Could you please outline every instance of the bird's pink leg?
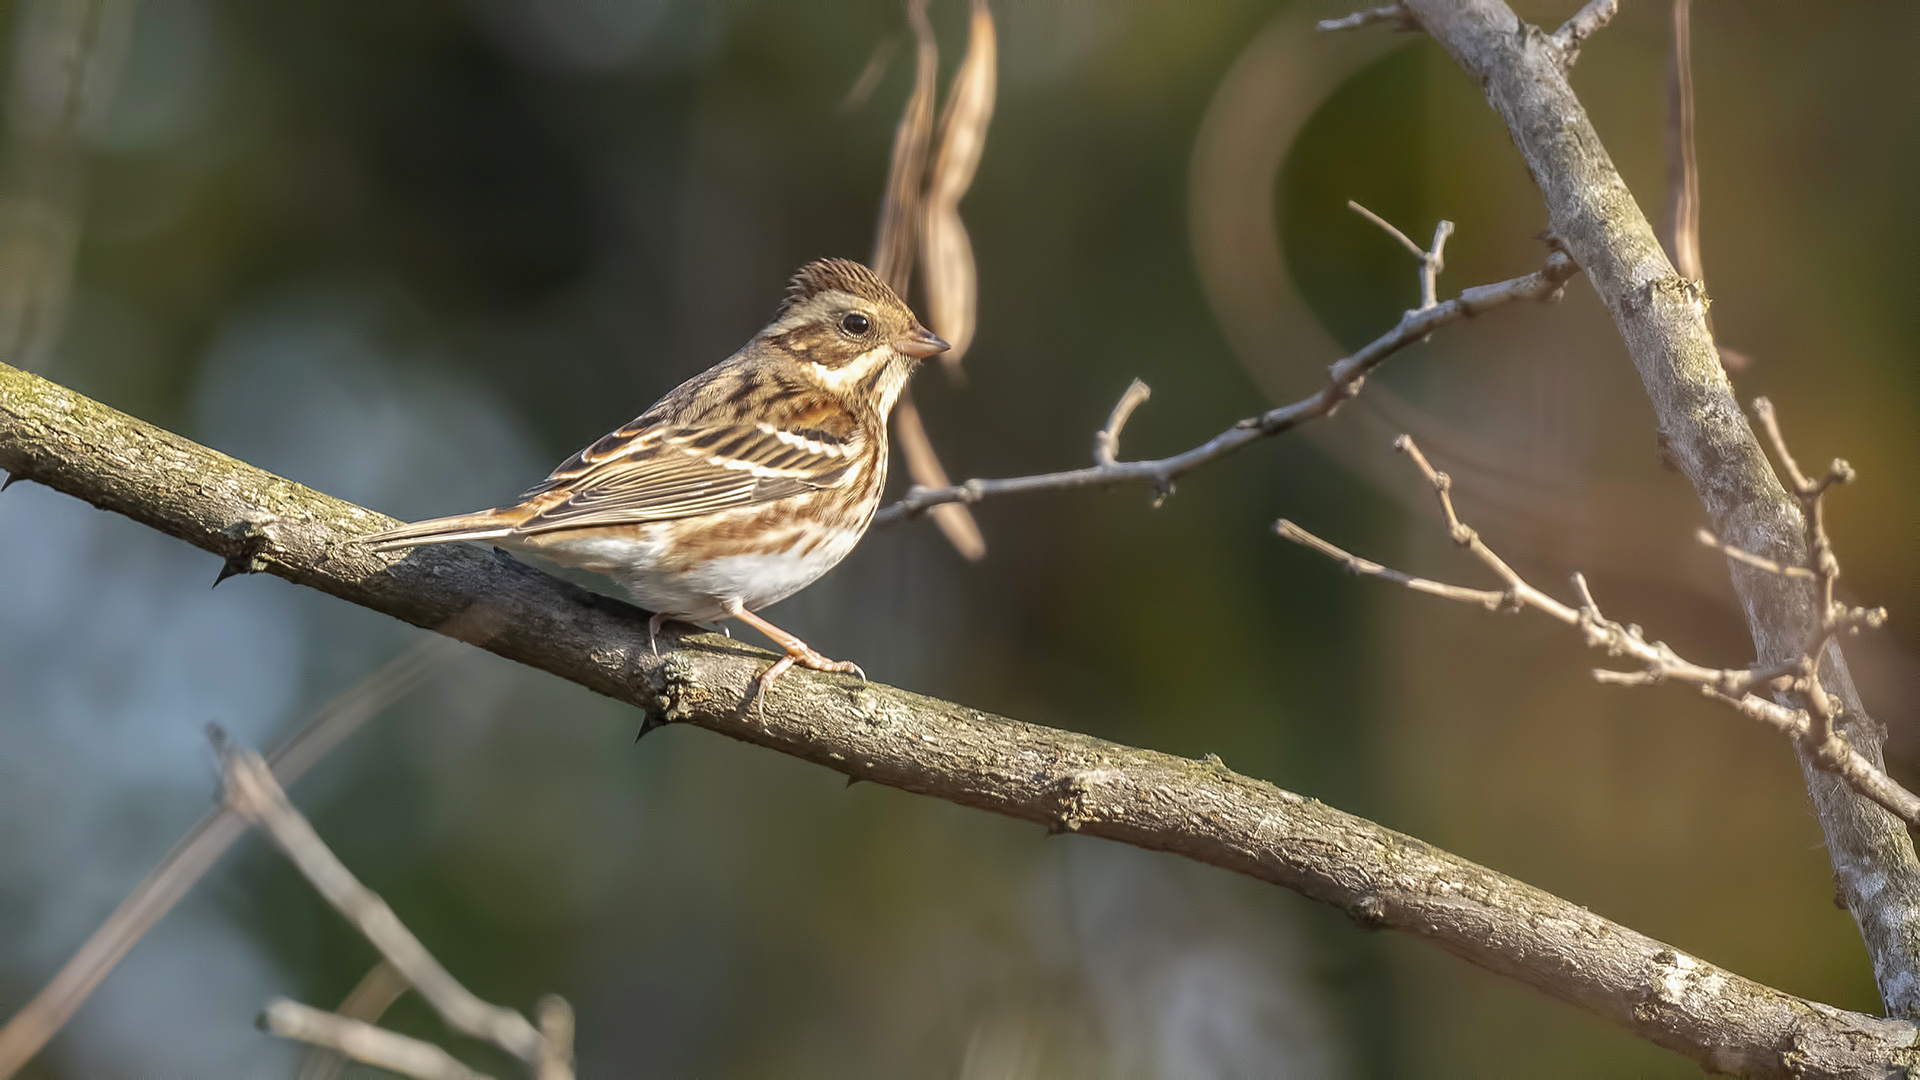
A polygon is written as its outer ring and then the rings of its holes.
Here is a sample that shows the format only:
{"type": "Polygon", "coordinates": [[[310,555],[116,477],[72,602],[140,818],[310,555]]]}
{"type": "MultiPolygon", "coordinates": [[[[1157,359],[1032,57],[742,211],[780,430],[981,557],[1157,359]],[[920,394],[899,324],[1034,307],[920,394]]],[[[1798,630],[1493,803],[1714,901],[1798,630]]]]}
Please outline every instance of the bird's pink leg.
{"type": "Polygon", "coordinates": [[[729,614],[754,627],[780,646],[787,654],[773,665],[759,678],[753,704],[757,707],[775,680],[791,667],[797,665],[816,671],[853,674],[865,681],[864,671],[856,664],[846,661],[835,661],[814,650],[800,639],[735,603],[729,607],[729,614]]]}
{"type": "Polygon", "coordinates": [[[663,625],[669,620],[669,616],[663,613],[656,613],[649,618],[648,622],[649,640],[650,648],[654,656],[659,656],[659,650],[657,644],[657,636],[663,625]]]}

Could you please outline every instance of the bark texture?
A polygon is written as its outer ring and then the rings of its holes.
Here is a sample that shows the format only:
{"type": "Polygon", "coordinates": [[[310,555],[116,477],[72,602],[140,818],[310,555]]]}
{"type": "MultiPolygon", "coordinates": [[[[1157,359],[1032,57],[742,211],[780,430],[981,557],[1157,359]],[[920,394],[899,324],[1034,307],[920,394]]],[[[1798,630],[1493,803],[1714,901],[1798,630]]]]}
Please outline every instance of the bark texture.
{"type": "MultiPolygon", "coordinates": [[[[1706,320],[1707,299],[1702,284],[1676,274],[1644,214],[1616,170],[1565,76],[1561,50],[1544,31],[1522,22],[1501,0],[1407,0],[1415,19],[1480,83],[1505,124],[1545,199],[1552,231],[1582,268],[1614,318],[1653,405],[1661,443],[1690,480],[1722,541],[1787,564],[1804,566],[1808,557],[1800,508],[1782,486],[1732,393],[1706,320]]],[[[1800,762],[1833,862],[1840,893],[1861,930],[1887,1011],[1896,1017],[1920,1018],[1920,864],[1905,824],[1814,764],[1803,750],[1800,762]]],[[[1810,647],[1820,622],[1819,603],[1811,581],[1774,575],[1731,561],[1728,568],[1763,665],[1800,656],[1810,647]]],[[[1871,762],[1882,767],[1883,732],[1864,710],[1839,648],[1828,648],[1822,680],[1844,707],[1840,729],[1871,762]]]]}
{"type": "Polygon", "coordinates": [[[1915,1026],[1811,1003],[1740,977],[1521,882],[1369,821],[1233,772],[1216,760],[1195,761],[1020,722],[852,678],[792,671],[752,714],[743,707],[771,655],[714,634],[666,635],[660,657],[648,650],[644,613],[469,545],[423,549],[401,557],[367,552],[354,541],[393,523],[386,517],[257,469],[26,373],[0,364],[0,468],[133,518],[221,557],[225,571],[269,573],[427,628],[477,609],[487,616],[451,622],[484,648],[639,707],[647,724],[688,723],[817,763],[847,775],[1036,823],[1181,855],[1289,888],[1343,909],[1364,928],[1403,930],[1432,940],[1454,954],[1598,1014],[1713,1069],[1766,1077],[1891,1077],[1920,1062],[1915,1026]]]}

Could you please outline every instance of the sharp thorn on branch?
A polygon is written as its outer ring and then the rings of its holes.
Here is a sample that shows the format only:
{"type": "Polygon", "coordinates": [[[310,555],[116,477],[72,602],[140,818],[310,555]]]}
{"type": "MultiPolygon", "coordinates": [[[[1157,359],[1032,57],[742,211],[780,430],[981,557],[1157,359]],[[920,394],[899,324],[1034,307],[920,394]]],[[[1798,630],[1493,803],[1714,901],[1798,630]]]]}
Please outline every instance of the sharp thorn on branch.
{"type": "Polygon", "coordinates": [[[254,572],[252,565],[253,560],[251,556],[231,556],[226,558],[211,587],[216,588],[222,583],[230,578],[254,572]]]}

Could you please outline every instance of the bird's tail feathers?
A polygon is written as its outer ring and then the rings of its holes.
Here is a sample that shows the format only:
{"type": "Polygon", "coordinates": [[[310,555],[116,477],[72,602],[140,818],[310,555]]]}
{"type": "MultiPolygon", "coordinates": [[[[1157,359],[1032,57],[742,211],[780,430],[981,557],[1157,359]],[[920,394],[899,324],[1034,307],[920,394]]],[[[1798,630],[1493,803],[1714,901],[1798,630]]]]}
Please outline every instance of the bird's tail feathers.
{"type": "Polygon", "coordinates": [[[366,537],[360,542],[374,552],[470,540],[487,540],[506,536],[514,532],[514,521],[507,515],[495,509],[480,512],[434,519],[411,524],[366,537]]]}

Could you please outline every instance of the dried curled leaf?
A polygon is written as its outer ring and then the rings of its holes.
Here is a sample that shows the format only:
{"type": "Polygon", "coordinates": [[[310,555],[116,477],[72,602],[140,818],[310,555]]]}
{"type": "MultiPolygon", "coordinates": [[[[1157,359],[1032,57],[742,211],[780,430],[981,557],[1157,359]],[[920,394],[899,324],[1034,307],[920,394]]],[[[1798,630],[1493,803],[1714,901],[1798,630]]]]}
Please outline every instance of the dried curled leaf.
{"type": "Polygon", "coordinates": [[[928,186],[921,240],[921,257],[931,325],[953,347],[940,357],[950,375],[957,375],[976,328],[977,272],[970,241],[958,209],[978,169],[995,103],[997,42],[992,15],[985,0],[973,0],[969,47],[950,89],[940,128],[940,140],[928,186]]]}
{"type": "MultiPolygon", "coordinates": [[[[882,207],[872,267],[900,296],[907,296],[923,207],[922,188],[933,131],[938,62],[937,44],[926,14],[927,0],[907,0],[907,15],[916,40],[916,82],[896,131],[888,183],[882,207]]],[[[911,478],[921,486],[942,487],[950,482],[930,439],[910,392],[904,393],[895,408],[893,429],[911,478]]],[[[946,538],[965,559],[977,561],[985,556],[985,540],[969,509],[955,503],[935,509],[931,516],[946,538]]]]}

